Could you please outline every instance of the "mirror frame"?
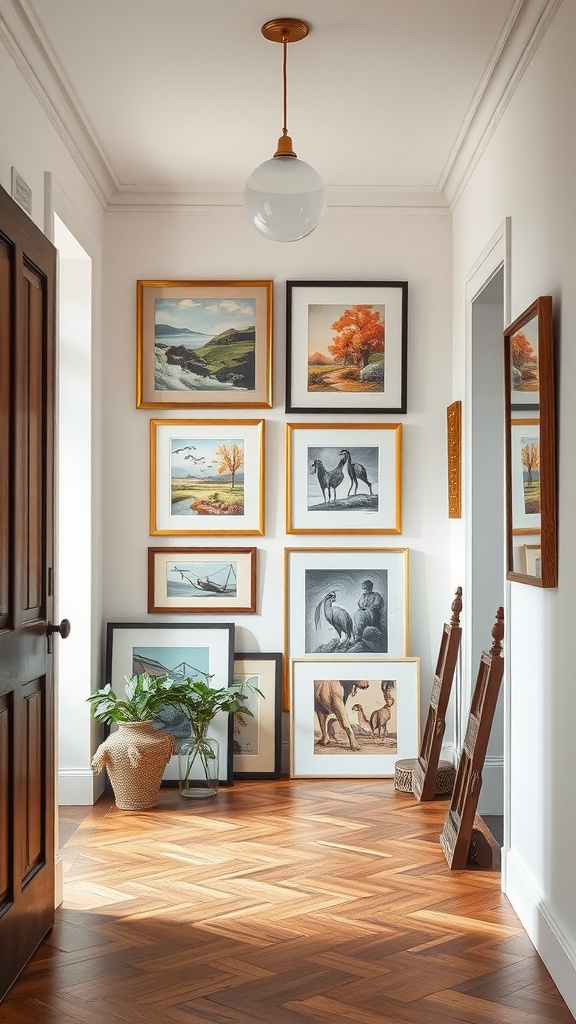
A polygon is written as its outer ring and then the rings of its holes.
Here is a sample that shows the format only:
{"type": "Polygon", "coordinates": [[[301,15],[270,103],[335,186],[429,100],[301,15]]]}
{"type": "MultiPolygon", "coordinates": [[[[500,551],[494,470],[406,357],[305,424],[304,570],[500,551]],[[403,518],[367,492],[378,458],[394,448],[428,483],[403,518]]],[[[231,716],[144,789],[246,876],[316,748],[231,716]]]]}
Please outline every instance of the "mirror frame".
{"type": "Polygon", "coordinates": [[[504,331],[506,496],[506,557],[507,579],[542,588],[553,588],[557,586],[557,512],[555,410],[554,348],[551,296],[540,296],[504,331]],[[540,530],[523,529],[514,531],[513,524],[512,467],[512,426],[514,419],[527,422],[523,417],[530,416],[539,418],[540,444],[539,484],[540,488],[540,530]],[[512,404],[512,338],[532,319],[537,319],[538,371],[538,404],[512,404]],[[514,535],[519,532],[540,534],[541,576],[532,575],[514,568],[514,535]],[[519,412],[519,416],[513,416],[513,412],[519,412]]]}

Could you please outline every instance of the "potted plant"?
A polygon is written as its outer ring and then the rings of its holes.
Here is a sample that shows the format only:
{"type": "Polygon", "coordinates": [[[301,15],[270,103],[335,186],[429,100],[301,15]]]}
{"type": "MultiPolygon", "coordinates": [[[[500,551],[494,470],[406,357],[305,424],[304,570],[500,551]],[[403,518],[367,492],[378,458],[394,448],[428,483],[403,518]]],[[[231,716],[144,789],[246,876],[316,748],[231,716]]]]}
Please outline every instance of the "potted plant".
{"type": "Polygon", "coordinates": [[[210,677],[205,674],[204,679],[187,677],[185,681],[185,692],[179,691],[175,701],[161,710],[155,726],[172,733],[178,740],[180,791],[186,797],[208,797],[217,795],[219,780],[219,753],[217,741],[208,735],[208,727],[218,713],[229,714],[239,712],[253,718],[253,713],[244,701],[249,691],[263,696],[257,686],[248,682],[235,683],[227,687],[215,688],[210,685],[210,677]]]}
{"type": "Polygon", "coordinates": [[[177,752],[175,738],[169,733],[154,729],[154,722],[161,709],[180,707],[189,697],[189,681],[175,680],[166,675],[154,676],[142,672],[126,679],[125,693],[118,696],[109,683],[87,697],[94,719],[108,724],[115,723],[119,726],[98,748],[92,760],[92,766],[98,771],[107,770],[115,796],[116,805],[121,809],[138,810],[155,806],[164,769],[171,756],[177,752]]]}

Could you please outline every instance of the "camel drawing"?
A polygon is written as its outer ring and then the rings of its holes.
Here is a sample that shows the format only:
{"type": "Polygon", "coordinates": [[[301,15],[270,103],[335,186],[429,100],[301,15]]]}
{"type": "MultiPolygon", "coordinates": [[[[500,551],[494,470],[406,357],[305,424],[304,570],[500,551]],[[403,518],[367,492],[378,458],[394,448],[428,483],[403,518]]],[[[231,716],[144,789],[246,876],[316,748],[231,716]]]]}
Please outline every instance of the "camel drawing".
{"type": "Polygon", "coordinates": [[[336,719],[346,734],[351,749],[357,751],[361,749],[355,736],[347,714],[346,702],[351,695],[355,695],[358,688],[367,689],[370,682],[361,680],[356,681],[324,680],[317,680],[314,685],[314,709],[320,725],[320,745],[325,746],[335,741],[334,734],[330,726],[331,721],[336,719]]]}

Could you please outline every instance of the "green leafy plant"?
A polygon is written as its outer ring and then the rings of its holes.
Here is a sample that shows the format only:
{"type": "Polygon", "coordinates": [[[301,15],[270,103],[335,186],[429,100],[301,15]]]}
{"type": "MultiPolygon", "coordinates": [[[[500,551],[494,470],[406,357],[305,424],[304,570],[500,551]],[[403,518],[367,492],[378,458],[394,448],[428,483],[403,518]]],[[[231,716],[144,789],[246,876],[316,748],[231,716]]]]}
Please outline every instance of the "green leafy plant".
{"type": "Polygon", "coordinates": [[[166,675],[153,677],[147,672],[126,677],[125,693],[121,696],[117,696],[110,683],[91,694],[87,699],[91,706],[92,715],[96,720],[108,723],[140,722],[154,719],[161,709],[166,707],[179,708],[189,699],[189,680],[175,680],[166,675]]]}

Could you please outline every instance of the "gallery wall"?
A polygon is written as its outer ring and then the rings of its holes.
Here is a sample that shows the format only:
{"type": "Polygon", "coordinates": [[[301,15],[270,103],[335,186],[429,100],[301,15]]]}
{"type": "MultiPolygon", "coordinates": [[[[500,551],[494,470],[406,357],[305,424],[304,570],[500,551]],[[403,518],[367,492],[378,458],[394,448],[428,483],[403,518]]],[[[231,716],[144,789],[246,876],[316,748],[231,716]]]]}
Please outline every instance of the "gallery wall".
{"type": "MultiPolygon", "coordinates": [[[[285,547],[356,548],[410,548],[410,653],[422,659],[422,715],[427,711],[442,625],[449,613],[455,585],[451,579],[446,466],[446,407],[450,400],[450,221],[445,211],[395,211],[374,213],[329,212],[312,236],[288,246],[259,237],[240,211],[148,213],[116,212],[107,215],[104,252],[104,361],[103,486],[104,564],[103,620],[147,620],[147,546],[202,544],[202,538],[149,536],[150,418],[264,418],[266,435],[264,536],[207,538],[205,545],[255,544],[258,549],[258,613],[235,616],[237,651],[283,651],[286,598],[283,575],[285,547]],[[137,410],[135,402],[136,280],[274,280],[273,408],[269,410],[137,410]],[[408,410],[407,414],[286,414],[284,406],[286,281],[408,281],[408,410]],[[402,533],[377,535],[285,534],[285,443],[286,423],[403,423],[402,488],[402,533]]],[[[157,614],[150,621],[168,621],[171,617],[157,614]]],[[[219,617],[194,615],[194,622],[219,617]]]]}

